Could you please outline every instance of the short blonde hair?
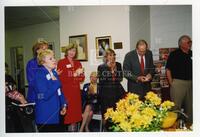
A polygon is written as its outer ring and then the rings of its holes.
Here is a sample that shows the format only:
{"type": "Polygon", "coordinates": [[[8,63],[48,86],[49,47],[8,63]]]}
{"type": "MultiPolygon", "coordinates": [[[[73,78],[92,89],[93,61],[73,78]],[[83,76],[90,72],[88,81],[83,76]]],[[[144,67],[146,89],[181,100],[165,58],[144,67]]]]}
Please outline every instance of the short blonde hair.
{"type": "Polygon", "coordinates": [[[48,55],[54,55],[54,52],[52,50],[48,49],[44,50],[42,50],[38,53],[37,58],[38,64],[41,65],[44,63],[44,58],[48,55]]]}
{"type": "Polygon", "coordinates": [[[77,45],[74,43],[70,43],[66,46],[65,53],[65,57],[67,57],[68,53],[68,51],[74,48],[76,49],[76,54],[74,58],[78,57],[77,56],[77,45]]]}
{"type": "Polygon", "coordinates": [[[116,55],[115,51],[113,49],[109,48],[105,50],[105,54],[104,57],[106,57],[110,54],[112,54],[116,55]]]}
{"type": "Polygon", "coordinates": [[[108,55],[112,54],[116,55],[115,51],[113,49],[110,48],[106,49],[104,55],[104,60],[103,58],[104,62],[107,62],[107,59],[106,59],[108,55]]]}
{"type": "Polygon", "coordinates": [[[91,76],[97,77],[97,73],[98,72],[95,71],[91,72],[90,77],[93,77],[91,76]]]}
{"type": "Polygon", "coordinates": [[[48,47],[48,42],[44,40],[39,40],[41,41],[38,41],[34,44],[32,48],[34,58],[35,57],[37,57],[37,50],[40,49],[41,46],[43,45],[47,45],[48,47]]]}

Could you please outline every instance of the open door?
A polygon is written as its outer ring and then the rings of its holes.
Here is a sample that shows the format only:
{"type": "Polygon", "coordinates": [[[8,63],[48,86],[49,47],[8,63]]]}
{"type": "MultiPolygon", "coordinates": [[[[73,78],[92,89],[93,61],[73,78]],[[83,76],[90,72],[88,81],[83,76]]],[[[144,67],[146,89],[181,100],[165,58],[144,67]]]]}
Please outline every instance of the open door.
{"type": "Polygon", "coordinates": [[[11,69],[10,67],[12,75],[16,82],[16,85],[18,89],[19,90],[24,92],[24,84],[25,86],[24,81],[25,83],[24,76],[24,62],[23,51],[23,47],[12,47],[11,49],[10,47],[11,63],[11,69]]]}

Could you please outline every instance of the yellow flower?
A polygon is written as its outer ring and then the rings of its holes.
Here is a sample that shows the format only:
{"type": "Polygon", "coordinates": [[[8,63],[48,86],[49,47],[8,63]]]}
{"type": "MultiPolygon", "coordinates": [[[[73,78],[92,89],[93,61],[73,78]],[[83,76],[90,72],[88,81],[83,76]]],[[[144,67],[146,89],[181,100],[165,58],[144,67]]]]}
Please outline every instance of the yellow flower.
{"type": "Polygon", "coordinates": [[[128,93],[126,99],[126,100],[133,101],[138,101],[139,100],[139,96],[137,95],[138,94],[128,93]]]}
{"type": "Polygon", "coordinates": [[[116,103],[117,109],[119,111],[125,111],[126,107],[125,108],[126,104],[126,100],[124,99],[120,99],[122,100],[118,100],[120,101],[116,103]]]}
{"type": "Polygon", "coordinates": [[[161,104],[161,98],[158,97],[158,95],[152,92],[148,92],[146,96],[145,95],[145,99],[150,101],[152,103],[156,105],[156,106],[161,104]]]}
{"type": "Polygon", "coordinates": [[[119,125],[122,130],[126,132],[131,132],[132,131],[131,128],[131,124],[129,122],[125,121],[119,124],[119,125]]]}
{"type": "Polygon", "coordinates": [[[122,123],[126,120],[126,116],[125,113],[121,112],[115,111],[113,115],[112,120],[114,123],[122,122],[122,123]]]}
{"type": "Polygon", "coordinates": [[[108,108],[106,113],[104,115],[106,120],[110,117],[112,117],[114,112],[113,108],[108,108]]]}
{"type": "Polygon", "coordinates": [[[139,96],[135,94],[131,93],[127,94],[126,98],[119,100],[120,101],[116,103],[116,109],[111,108],[107,109],[107,111],[104,116],[106,120],[109,119],[114,123],[115,128],[115,132],[116,130],[129,132],[134,131],[146,131],[157,130],[161,128],[159,123],[162,122],[163,118],[166,116],[167,110],[174,106],[174,102],[166,101],[161,104],[161,100],[156,94],[152,92],[148,92],[146,96],[145,95],[146,101],[143,102],[139,100],[139,96]],[[164,109],[160,109],[161,106],[164,109]]]}
{"type": "Polygon", "coordinates": [[[148,108],[144,108],[141,113],[150,117],[156,116],[156,113],[154,109],[147,107],[148,108]]]}
{"type": "Polygon", "coordinates": [[[132,118],[131,116],[131,123],[133,123],[133,127],[136,128],[140,128],[143,124],[143,119],[142,115],[141,115],[139,113],[135,114],[132,118]]]}
{"type": "Polygon", "coordinates": [[[137,113],[138,109],[138,107],[134,105],[132,105],[128,107],[126,112],[125,112],[128,116],[131,115],[135,115],[133,114],[137,113]]]}
{"type": "Polygon", "coordinates": [[[169,109],[173,107],[175,105],[174,102],[172,102],[168,100],[166,101],[164,101],[161,105],[161,107],[165,109],[169,109]]]}

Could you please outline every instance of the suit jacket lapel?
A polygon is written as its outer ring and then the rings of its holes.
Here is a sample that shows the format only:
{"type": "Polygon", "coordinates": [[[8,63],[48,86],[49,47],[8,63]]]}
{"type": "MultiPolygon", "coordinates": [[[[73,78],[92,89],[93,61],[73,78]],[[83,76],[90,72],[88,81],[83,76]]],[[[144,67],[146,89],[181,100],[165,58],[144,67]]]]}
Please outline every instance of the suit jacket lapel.
{"type": "Polygon", "coordinates": [[[141,73],[140,64],[140,63],[137,52],[138,51],[134,50],[134,55],[133,60],[136,65],[138,70],[135,71],[138,71],[140,73],[141,73]]]}
{"type": "Polygon", "coordinates": [[[147,74],[148,73],[149,65],[148,54],[146,52],[145,57],[145,68],[144,73],[147,74]]]}

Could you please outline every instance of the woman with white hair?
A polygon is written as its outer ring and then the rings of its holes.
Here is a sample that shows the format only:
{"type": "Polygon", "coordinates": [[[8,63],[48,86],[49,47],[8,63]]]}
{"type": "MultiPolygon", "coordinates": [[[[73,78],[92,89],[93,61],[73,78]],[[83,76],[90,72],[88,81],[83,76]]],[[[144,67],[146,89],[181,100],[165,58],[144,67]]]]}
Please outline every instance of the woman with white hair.
{"type": "Polygon", "coordinates": [[[60,130],[60,115],[65,115],[66,111],[67,104],[61,89],[61,83],[55,70],[57,64],[52,50],[46,49],[48,50],[43,50],[38,53],[37,60],[39,65],[41,65],[40,69],[37,70],[35,74],[35,78],[33,82],[35,95],[35,121],[37,125],[39,132],[56,132],[60,130]]]}

